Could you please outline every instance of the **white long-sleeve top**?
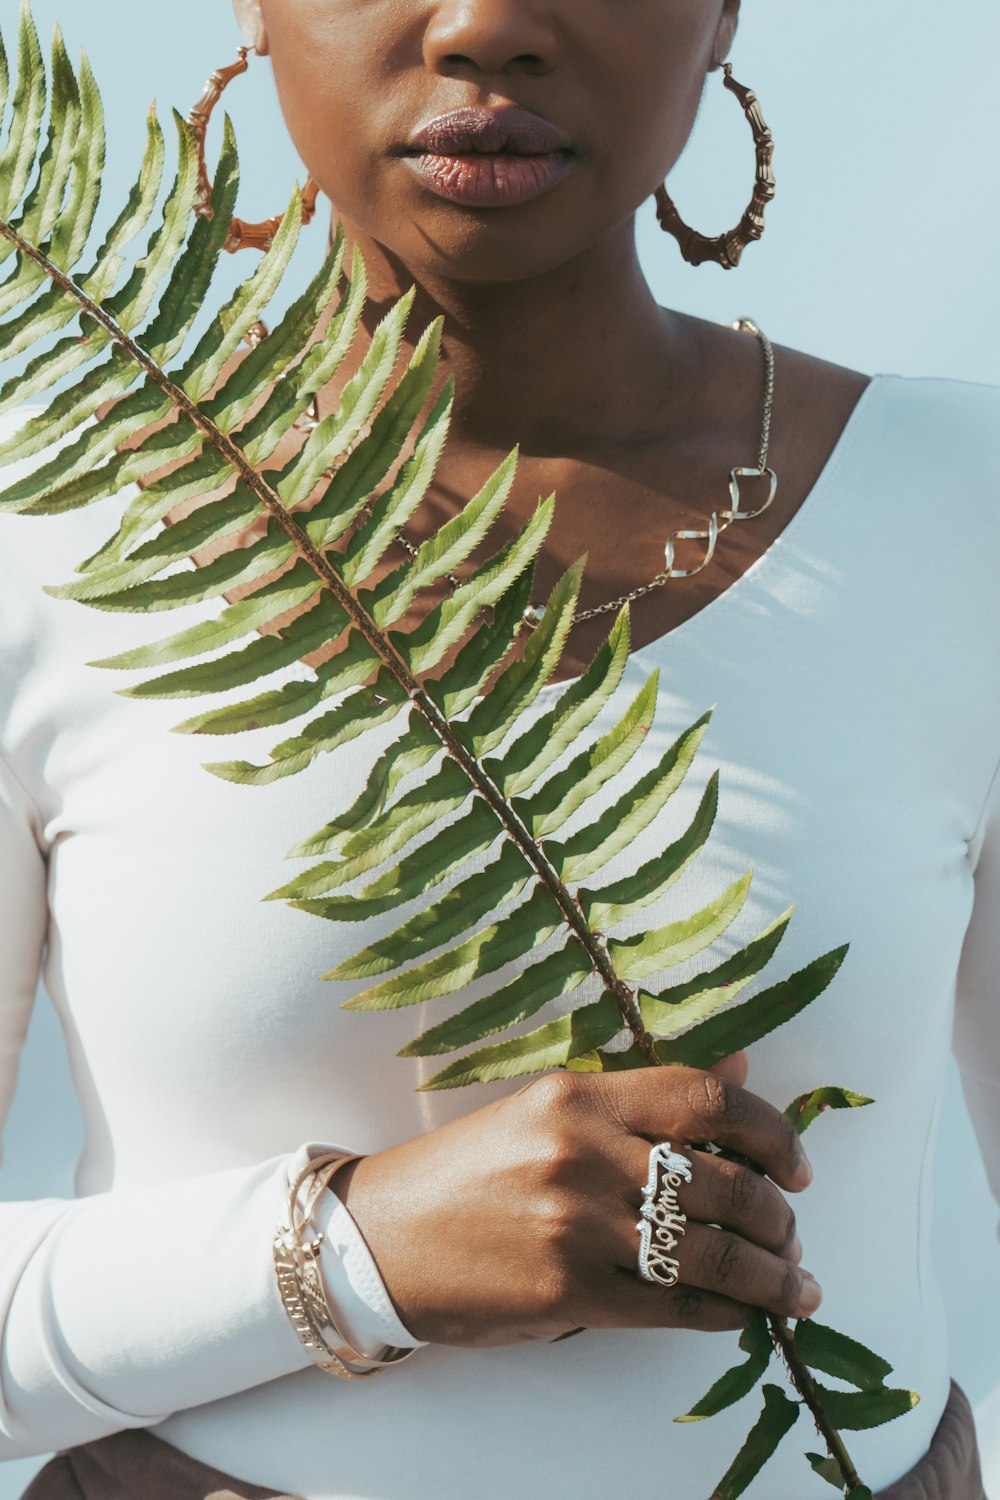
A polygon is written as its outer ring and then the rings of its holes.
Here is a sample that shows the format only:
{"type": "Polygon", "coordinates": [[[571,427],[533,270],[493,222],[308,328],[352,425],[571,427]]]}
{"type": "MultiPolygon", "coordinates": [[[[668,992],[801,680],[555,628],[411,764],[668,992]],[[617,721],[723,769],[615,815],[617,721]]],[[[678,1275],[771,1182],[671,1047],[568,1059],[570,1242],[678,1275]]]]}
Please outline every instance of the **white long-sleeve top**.
{"type": "MultiPolygon", "coordinates": [[[[282,733],[254,730],[231,742],[168,734],[190,705],[123,700],[114,689],[138,678],[84,665],[213,615],[215,605],[147,617],[107,615],[44,596],[114,530],[117,501],[57,518],[0,517],[0,1104],[8,1105],[40,967],[62,1021],[87,1130],[74,1201],[17,1202],[0,1207],[0,1458],[64,1448],[130,1426],[143,1426],[205,1463],[307,1500],[504,1500],[539,1493],[578,1500],[666,1489],[679,1500],[704,1500],[756,1420],[759,1394],[706,1424],[671,1425],[737,1357],[736,1336],[667,1331],[587,1333],[569,1342],[472,1351],[430,1346],[376,1380],[349,1386],[310,1367],[274,1290],[270,1241],[291,1168],[315,1142],[367,1153],[419,1134],[517,1085],[418,1095],[414,1088],[441,1064],[394,1056],[401,1043],[474,996],[375,1017],[339,1008],[355,987],[320,980],[363,936],[262,897],[303,866],[282,862],[288,848],[354,800],[383,741],[375,734],[264,790],[235,786],[205,773],[201,760],[262,757],[282,733]]],[[[631,771],[637,779],[708,706],[716,712],[687,783],[628,857],[644,859],[687,827],[712,771],[721,769],[720,813],[706,849],[645,925],[697,910],[750,867],[756,871],[746,908],[713,955],[721,960],[795,903],[790,931],[764,978],[771,983],[846,940],[851,951],[832,988],[801,1017],[753,1048],[750,1087],[780,1108],[807,1088],[836,1083],[875,1097],[874,1107],[820,1118],[806,1141],[816,1181],[795,1203],[807,1264],[826,1289],[819,1319],[869,1343],[923,1399],[906,1419],[849,1438],[850,1451],[873,1489],[892,1483],[925,1453],[948,1396],[949,1354],[939,1286],[929,1251],[936,1127],[953,1042],[994,1193],[1000,1186],[1000,388],[879,374],[867,389],[816,486],[783,534],[737,583],[700,613],[634,655],[602,728],[656,665],[663,677],[656,723],[631,771]]],[[[749,1495],[798,1500],[830,1493],[801,1456],[819,1441],[804,1419],[749,1495]]],[[[376,1283],[330,1254],[331,1292],[370,1330],[405,1337],[376,1283]]],[[[670,973],[670,981],[706,967],[703,958],[670,973]]],[[[959,1225],[951,1270],[962,1274],[959,1225]]]]}

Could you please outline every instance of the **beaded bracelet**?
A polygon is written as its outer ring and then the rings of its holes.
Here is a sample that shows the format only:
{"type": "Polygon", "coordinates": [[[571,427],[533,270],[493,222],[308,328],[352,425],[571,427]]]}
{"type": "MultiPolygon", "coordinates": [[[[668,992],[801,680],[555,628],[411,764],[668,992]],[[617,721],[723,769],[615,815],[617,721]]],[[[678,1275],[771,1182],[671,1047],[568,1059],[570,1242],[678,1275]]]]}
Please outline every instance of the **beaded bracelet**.
{"type": "Polygon", "coordinates": [[[272,1246],[278,1290],[287,1315],[299,1339],[319,1369],[347,1380],[367,1378],[417,1352],[388,1345],[382,1359],[368,1358],[352,1348],[339,1329],[328,1300],[320,1263],[320,1250],[325,1236],[321,1233],[310,1238],[311,1216],[319,1199],[337,1171],[359,1156],[329,1153],[314,1159],[301,1171],[291,1187],[285,1216],[276,1228],[272,1246]],[[307,1196],[304,1211],[299,1208],[299,1193],[305,1180],[314,1175],[316,1179],[307,1196]]]}

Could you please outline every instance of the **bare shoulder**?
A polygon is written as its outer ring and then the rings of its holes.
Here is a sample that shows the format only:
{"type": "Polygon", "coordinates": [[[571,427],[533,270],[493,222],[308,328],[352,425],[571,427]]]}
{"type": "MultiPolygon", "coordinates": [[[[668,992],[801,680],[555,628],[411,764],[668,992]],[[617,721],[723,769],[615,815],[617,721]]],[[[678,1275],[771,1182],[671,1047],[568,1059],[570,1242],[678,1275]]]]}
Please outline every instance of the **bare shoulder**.
{"type": "Polygon", "coordinates": [[[816,482],[844,435],[872,380],[870,375],[785,346],[775,345],[775,395],[774,414],[776,444],[780,444],[786,469],[796,473],[800,489],[806,494],[816,482]]]}
{"type": "Polygon", "coordinates": [[[787,401],[797,400],[802,408],[810,409],[816,406],[827,409],[832,417],[849,415],[872,380],[872,376],[848,366],[844,366],[777,343],[774,347],[775,356],[776,382],[784,386],[787,401]]]}
{"type": "MultiPolygon", "coordinates": [[[[774,342],[775,384],[772,424],[772,466],[785,476],[785,493],[808,495],[839,443],[873,378],[865,372],[774,342]]],[[[707,369],[718,372],[719,386],[741,431],[755,430],[760,421],[761,353],[758,340],[736,330],[733,326],[692,318],[689,323],[706,352],[707,369]]]]}

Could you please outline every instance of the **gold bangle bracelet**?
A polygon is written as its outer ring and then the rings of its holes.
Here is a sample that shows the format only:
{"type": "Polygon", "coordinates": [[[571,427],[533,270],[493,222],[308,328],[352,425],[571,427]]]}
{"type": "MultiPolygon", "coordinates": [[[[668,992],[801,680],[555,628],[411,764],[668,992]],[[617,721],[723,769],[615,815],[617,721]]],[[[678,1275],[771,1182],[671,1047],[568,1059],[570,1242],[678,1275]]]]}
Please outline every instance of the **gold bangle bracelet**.
{"type": "Polygon", "coordinates": [[[291,1185],[285,1218],[277,1227],[272,1245],[277,1285],[285,1311],[299,1339],[318,1368],[344,1379],[366,1378],[413,1355],[416,1349],[387,1346],[382,1358],[367,1358],[352,1347],[342,1335],[331,1310],[321,1269],[320,1252],[324,1236],[306,1237],[317,1201],[338,1170],[359,1156],[329,1153],[313,1159],[291,1185]],[[316,1179],[307,1196],[305,1210],[300,1212],[298,1200],[301,1187],[310,1175],[316,1179]]]}

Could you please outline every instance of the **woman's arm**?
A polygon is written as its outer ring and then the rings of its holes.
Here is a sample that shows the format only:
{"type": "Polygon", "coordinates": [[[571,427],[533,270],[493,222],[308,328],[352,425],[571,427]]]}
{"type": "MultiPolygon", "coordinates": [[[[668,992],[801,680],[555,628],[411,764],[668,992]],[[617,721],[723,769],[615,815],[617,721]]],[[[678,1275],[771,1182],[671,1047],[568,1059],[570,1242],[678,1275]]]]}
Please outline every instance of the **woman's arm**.
{"type": "MultiPolygon", "coordinates": [[[[285,1205],[290,1180],[322,1144],[311,1144],[252,1165],[132,1191],[67,1200],[48,1199],[0,1204],[0,1461],[65,1448],[124,1429],[155,1424],[173,1412],[223,1397],[310,1366],[277,1296],[271,1250],[272,1233],[285,1205]]],[[[47,922],[46,865],[40,845],[40,819],[8,761],[0,760],[0,1124],[9,1110],[37,984],[47,922]]],[[[397,1322],[358,1233],[333,1198],[327,1208],[328,1248],[324,1246],[324,1271],[334,1301],[364,1353],[383,1344],[413,1342],[397,1322]]]]}
{"type": "Polygon", "coordinates": [[[954,1049],[961,1073],[964,1092],[994,1197],[1000,1207],[1000,770],[999,766],[978,825],[968,849],[974,875],[974,905],[958,971],[954,1049]]]}

